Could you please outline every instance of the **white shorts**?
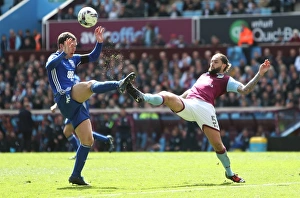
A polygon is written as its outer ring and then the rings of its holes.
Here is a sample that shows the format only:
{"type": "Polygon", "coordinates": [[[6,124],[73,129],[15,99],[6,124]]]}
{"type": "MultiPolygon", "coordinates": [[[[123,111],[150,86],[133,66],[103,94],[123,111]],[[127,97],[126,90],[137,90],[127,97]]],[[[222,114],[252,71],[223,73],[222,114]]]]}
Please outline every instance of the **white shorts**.
{"type": "Polygon", "coordinates": [[[219,131],[219,127],[216,115],[214,106],[211,104],[199,99],[185,99],[181,98],[182,101],[184,105],[184,109],[182,111],[175,113],[179,116],[184,119],[188,121],[196,121],[199,126],[202,130],[204,125],[215,129],[219,131]]]}

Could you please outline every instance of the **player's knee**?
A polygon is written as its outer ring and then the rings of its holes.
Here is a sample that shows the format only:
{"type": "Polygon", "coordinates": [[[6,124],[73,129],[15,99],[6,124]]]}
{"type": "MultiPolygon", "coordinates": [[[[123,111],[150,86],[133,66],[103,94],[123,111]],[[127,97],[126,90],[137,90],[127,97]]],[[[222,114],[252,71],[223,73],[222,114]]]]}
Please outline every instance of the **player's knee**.
{"type": "Polygon", "coordinates": [[[81,140],[81,144],[88,146],[92,146],[94,142],[94,138],[93,137],[91,138],[86,139],[82,141],[81,140]]]}
{"type": "Polygon", "coordinates": [[[171,93],[166,91],[163,91],[158,94],[160,95],[164,98],[164,102],[166,103],[171,100],[173,100],[171,99],[175,96],[171,93]]]}
{"type": "Polygon", "coordinates": [[[96,80],[91,80],[87,82],[87,88],[90,89],[93,84],[97,82],[96,80]]]}
{"type": "Polygon", "coordinates": [[[63,130],[63,133],[66,138],[69,138],[72,134],[73,133],[69,133],[67,130],[63,130]]]}
{"type": "Polygon", "coordinates": [[[217,143],[213,145],[213,147],[215,151],[215,152],[220,153],[225,151],[225,148],[223,144],[221,143],[217,143]]]}
{"type": "Polygon", "coordinates": [[[94,143],[94,138],[93,138],[89,141],[89,145],[92,147],[94,143]]]}
{"type": "Polygon", "coordinates": [[[68,138],[69,137],[73,134],[73,130],[72,130],[67,127],[65,127],[63,131],[63,134],[66,135],[64,136],[68,138]]]}
{"type": "Polygon", "coordinates": [[[98,81],[94,80],[91,80],[89,81],[88,82],[89,87],[90,86],[98,81]]]}

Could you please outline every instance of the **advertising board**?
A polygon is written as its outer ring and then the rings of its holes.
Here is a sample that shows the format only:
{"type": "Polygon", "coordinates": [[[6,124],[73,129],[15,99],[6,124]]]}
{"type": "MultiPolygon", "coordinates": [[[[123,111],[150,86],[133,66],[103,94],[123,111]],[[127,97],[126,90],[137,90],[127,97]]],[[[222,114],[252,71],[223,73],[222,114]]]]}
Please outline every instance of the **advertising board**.
{"type": "MultiPolygon", "coordinates": [[[[99,20],[97,24],[102,26],[106,28],[106,32],[105,36],[110,35],[112,41],[115,43],[122,41],[125,39],[130,42],[132,42],[137,38],[144,35],[145,27],[148,23],[153,27],[156,34],[160,33],[165,41],[168,42],[171,34],[182,35],[184,36],[184,40],[188,43],[191,43],[193,39],[192,31],[193,29],[192,24],[192,19],[186,18],[179,19],[155,19],[127,20],[123,19],[113,20],[99,20]]],[[[47,49],[51,48],[56,47],[57,38],[60,33],[66,31],[70,31],[77,37],[78,41],[83,49],[89,49],[93,48],[96,41],[94,37],[94,28],[85,28],[81,26],[77,21],[48,21],[48,24],[46,24],[46,43],[47,49]]]]}
{"type": "Polygon", "coordinates": [[[232,16],[230,17],[226,17],[218,18],[220,17],[202,18],[200,20],[200,38],[204,40],[208,44],[212,35],[214,35],[218,37],[222,43],[231,44],[236,44],[238,41],[239,35],[241,28],[241,24],[244,24],[252,30],[254,37],[254,41],[259,44],[260,43],[277,43],[281,35],[285,41],[289,41],[292,35],[293,29],[299,29],[299,15],[279,15],[277,16],[271,15],[269,16],[257,16],[245,17],[247,16],[239,17],[232,16]]]}

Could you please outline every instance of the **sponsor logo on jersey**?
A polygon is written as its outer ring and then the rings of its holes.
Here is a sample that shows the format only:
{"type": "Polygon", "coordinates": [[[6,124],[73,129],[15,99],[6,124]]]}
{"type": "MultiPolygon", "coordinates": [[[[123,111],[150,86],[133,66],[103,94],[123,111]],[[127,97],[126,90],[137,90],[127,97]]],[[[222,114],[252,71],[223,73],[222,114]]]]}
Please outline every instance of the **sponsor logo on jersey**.
{"type": "Polygon", "coordinates": [[[68,104],[69,103],[71,98],[69,94],[67,94],[66,97],[66,103],[68,104]]]}

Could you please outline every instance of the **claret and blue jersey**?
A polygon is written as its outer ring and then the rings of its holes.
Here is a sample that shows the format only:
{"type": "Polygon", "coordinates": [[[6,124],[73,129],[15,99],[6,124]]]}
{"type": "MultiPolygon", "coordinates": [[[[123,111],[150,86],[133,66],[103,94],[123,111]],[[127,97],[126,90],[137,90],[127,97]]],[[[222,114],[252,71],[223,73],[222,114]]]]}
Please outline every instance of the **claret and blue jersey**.
{"type": "Polygon", "coordinates": [[[187,97],[188,98],[197,98],[207,102],[213,105],[216,98],[223,94],[227,92],[233,92],[238,93],[237,88],[242,84],[231,77],[227,75],[221,74],[216,74],[212,75],[208,72],[201,75],[193,86],[190,90],[190,92],[187,97]]]}

